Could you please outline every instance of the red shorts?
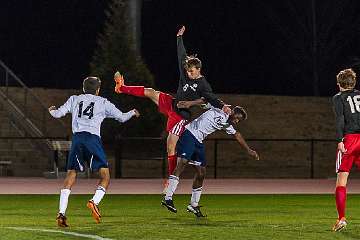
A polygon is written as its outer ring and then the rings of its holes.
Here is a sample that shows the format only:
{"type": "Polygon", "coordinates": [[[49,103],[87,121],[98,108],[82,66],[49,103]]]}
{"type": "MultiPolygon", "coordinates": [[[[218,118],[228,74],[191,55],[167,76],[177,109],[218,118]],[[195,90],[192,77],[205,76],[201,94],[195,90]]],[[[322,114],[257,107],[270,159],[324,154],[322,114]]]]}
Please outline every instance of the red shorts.
{"type": "Polygon", "coordinates": [[[346,152],[342,153],[338,150],[336,162],[336,172],[350,172],[351,169],[354,163],[360,170],[360,134],[346,134],[343,141],[346,152]]]}
{"type": "Polygon", "coordinates": [[[167,132],[180,136],[184,132],[187,121],[174,111],[173,106],[173,102],[174,98],[170,95],[162,92],[160,92],[159,97],[159,102],[158,107],[160,112],[167,116],[167,126],[166,128],[167,132]]]}

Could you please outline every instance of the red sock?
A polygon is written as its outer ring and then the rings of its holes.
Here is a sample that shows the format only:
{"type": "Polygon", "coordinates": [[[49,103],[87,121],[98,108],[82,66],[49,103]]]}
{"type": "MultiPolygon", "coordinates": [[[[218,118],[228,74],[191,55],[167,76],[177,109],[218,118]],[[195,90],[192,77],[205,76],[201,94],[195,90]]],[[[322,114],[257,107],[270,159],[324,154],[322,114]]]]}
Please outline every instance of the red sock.
{"type": "Polygon", "coordinates": [[[342,186],[339,186],[337,187],[336,188],[335,194],[336,198],[336,205],[338,213],[338,218],[339,220],[343,217],[345,216],[346,196],[346,187],[342,186]]]}
{"type": "Polygon", "coordinates": [[[144,97],[145,96],[144,93],[144,86],[128,86],[123,85],[120,89],[122,93],[128,94],[131,95],[140,97],[144,97]]]}
{"type": "Polygon", "coordinates": [[[168,174],[169,176],[172,175],[176,167],[177,161],[177,156],[175,155],[170,155],[172,156],[168,156],[168,174]]]}

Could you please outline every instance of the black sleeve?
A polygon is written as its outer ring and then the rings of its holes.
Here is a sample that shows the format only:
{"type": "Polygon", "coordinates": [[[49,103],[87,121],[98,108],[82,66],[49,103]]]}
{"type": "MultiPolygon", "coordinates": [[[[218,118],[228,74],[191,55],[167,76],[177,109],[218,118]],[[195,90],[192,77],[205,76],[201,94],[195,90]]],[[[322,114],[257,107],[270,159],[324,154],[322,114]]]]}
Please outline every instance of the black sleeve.
{"type": "Polygon", "coordinates": [[[212,89],[209,83],[208,83],[204,78],[203,83],[200,87],[200,91],[199,93],[201,97],[205,98],[205,102],[206,101],[216,108],[222,109],[224,105],[224,102],[216,97],[216,96],[212,91],[212,89]]]}
{"type": "Polygon", "coordinates": [[[181,36],[178,36],[177,39],[177,51],[178,63],[180,75],[180,79],[183,78],[185,78],[184,65],[185,60],[187,55],[185,47],[183,43],[183,40],[181,36]]]}
{"type": "Polygon", "coordinates": [[[336,138],[338,142],[341,142],[344,136],[344,127],[345,125],[343,108],[343,104],[341,100],[340,96],[334,96],[333,101],[335,115],[336,125],[336,138]]]}

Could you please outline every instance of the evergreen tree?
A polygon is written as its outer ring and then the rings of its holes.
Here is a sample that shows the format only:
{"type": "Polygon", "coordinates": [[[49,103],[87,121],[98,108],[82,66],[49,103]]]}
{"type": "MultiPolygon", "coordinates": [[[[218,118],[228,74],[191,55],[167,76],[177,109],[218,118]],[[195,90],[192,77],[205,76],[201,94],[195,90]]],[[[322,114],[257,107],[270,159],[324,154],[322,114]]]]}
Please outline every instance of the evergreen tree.
{"type": "Polygon", "coordinates": [[[101,95],[109,99],[124,112],[136,107],[141,115],[139,119],[130,121],[126,123],[126,127],[119,127],[118,123],[111,121],[105,121],[103,128],[103,135],[106,139],[119,133],[123,136],[160,136],[164,126],[163,122],[163,118],[157,111],[157,106],[148,99],[135,97],[122,94],[116,94],[114,91],[115,84],[113,78],[115,71],[119,70],[125,77],[125,83],[129,85],[143,85],[147,87],[154,87],[154,81],[152,75],[143,61],[140,56],[137,56],[135,48],[134,40],[131,33],[131,24],[128,9],[129,5],[127,0],[114,0],[110,2],[109,8],[106,12],[107,19],[104,28],[104,32],[99,35],[97,48],[90,66],[92,74],[101,78],[102,84],[101,95]]]}

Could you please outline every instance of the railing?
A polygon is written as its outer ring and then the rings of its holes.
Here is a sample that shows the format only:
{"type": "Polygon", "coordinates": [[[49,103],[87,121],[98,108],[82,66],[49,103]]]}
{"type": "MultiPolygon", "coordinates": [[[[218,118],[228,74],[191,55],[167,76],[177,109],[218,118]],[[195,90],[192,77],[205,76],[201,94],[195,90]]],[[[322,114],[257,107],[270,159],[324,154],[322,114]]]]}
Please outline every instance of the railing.
{"type": "MultiPolygon", "coordinates": [[[[331,139],[246,139],[250,146],[254,145],[261,158],[261,161],[247,162],[253,164],[258,164],[260,168],[262,164],[276,163],[276,153],[271,153],[272,149],[271,145],[281,143],[281,146],[288,151],[283,158],[293,158],[297,155],[301,155],[294,162],[301,167],[302,171],[307,171],[301,176],[307,178],[328,177],[332,176],[335,163],[336,145],[336,141],[331,139]],[[325,168],[330,169],[329,176],[325,176],[320,174],[316,175],[315,172],[315,165],[322,165],[318,168],[325,168]],[[326,150],[319,149],[317,152],[315,148],[316,144],[326,144],[326,150]],[[314,157],[320,154],[325,155],[321,157],[327,161],[317,160],[314,157]],[[264,145],[270,146],[266,151],[262,149],[264,145]],[[297,146],[290,146],[300,143],[301,149],[297,146]]],[[[139,160],[162,161],[162,166],[161,173],[164,178],[166,171],[166,139],[162,138],[118,138],[116,144],[116,177],[122,177],[124,172],[122,160],[139,160]],[[146,156],[143,152],[140,156],[141,150],[138,146],[132,147],[130,146],[137,142],[146,149],[150,143],[154,144],[154,142],[160,143],[161,151],[157,150],[157,155],[146,156]],[[128,146],[124,145],[124,143],[130,144],[128,146]]],[[[212,139],[210,138],[205,141],[207,152],[207,158],[212,160],[209,169],[212,169],[213,177],[218,179],[219,164],[219,160],[224,154],[223,150],[220,154],[219,150],[220,146],[229,150],[227,151],[239,151],[245,159],[247,157],[245,152],[229,146],[232,142],[236,142],[236,139],[226,138],[218,138],[212,139]],[[212,153],[209,153],[209,148],[211,149],[212,153]]],[[[294,166],[290,164],[281,167],[285,169],[287,168],[294,168],[294,166]]]]}
{"type": "Polygon", "coordinates": [[[115,166],[116,178],[120,178],[123,177],[123,159],[136,161],[137,160],[161,161],[161,175],[164,179],[166,176],[166,164],[167,159],[166,146],[166,139],[162,138],[150,137],[136,137],[118,138],[117,136],[115,147],[114,145],[116,162],[115,166]],[[130,144],[132,153],[128,153],[125,151],[130,149],[126,144],[130,144]],[[156,149],[152,148],[151,144],[155,144],[154,145],[156,149]],[[131,154],[135,152],[137,154],[131,154]],[[151,150],[150,152],[147,150],[151,150]]]}
{"type": "MultiPolygon", "coordinates": [[[[314,164],[315,163],[314,158],[314,149],[315,143],[320,142],[336,142],[336,140],[330,139],[246,139],[246,141],[250,143],[253,142],[302,142],[310,144],[309,149],[310,162],[309,173],[309,178],[313,178],[315,177],[314,164]]],[[[214,178],[217,178],[218,152],[218,146],[219,142],[227,142],[231,141],[233,142],[237,140],[235,139],[223,138],[216,138],[214,139],[208,139],[205,141],[213,141],[214,143],[214,178]]],[[[261,155],[261,152],[258,153],[261,155]]]]}
{"type": "Polygon", "coordinates": [[[61,137],[34,137],[12,136],[6,137],[0,136],[1,151],[0,160],[0,173],[2,177],[4,172],[6,176],[19,176],[23,177],[32,176],[40,176],[46,174],[52,177],[57,177],[58,175],[57,169],[58,169],[57,161],[59,156],[57,153],[58,149],[52,148],[54,149],[47,148],[47,151],[39,151],[39,145],[49,142],[52,143],[52,142],[61,140],[63,141],[68,139],[61,137]]]}
{"type": "MultiPolygon", "coordinates": [[[[50,116],[48,112],[48,106],[45,106],[41,100],[19,79],[0,59],[0,72],[4,77],[0,77],[0,95],[8,100],[12,108],[16,110],[16,115],[23,115],[24,120],[30,121],[30,125],[33,129],[32,134],[36,136],[47,136],[49,132],[49,125],[51,124],[51,129],[61,128],[65,128],[64,122],[59,119],[55,119],[56,123],[50,121],[50,116]]],[[[66,132],[59,130],[56,134],[66,134],[66,132]]]]}

